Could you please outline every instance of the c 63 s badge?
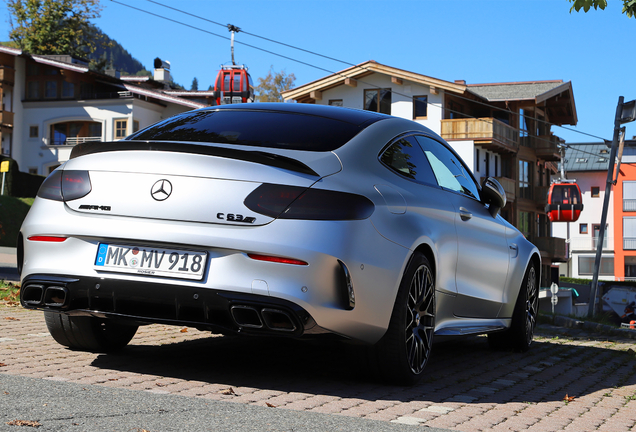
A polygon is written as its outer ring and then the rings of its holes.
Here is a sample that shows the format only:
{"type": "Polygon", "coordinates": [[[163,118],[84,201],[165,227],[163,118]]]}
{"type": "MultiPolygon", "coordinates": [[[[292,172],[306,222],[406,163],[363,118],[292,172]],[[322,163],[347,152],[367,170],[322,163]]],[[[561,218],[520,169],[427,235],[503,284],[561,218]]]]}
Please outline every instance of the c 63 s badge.
{"type": "Polygon", "coordinates": [[[235,222],[245,223],[249,223],[251,224],[255,222],[256,218],[254,217],[247,217],[239,214],[235,214],[229,213],[227,214],[219,212],[218,214],[217,212],[217,219],[235,222]]]}

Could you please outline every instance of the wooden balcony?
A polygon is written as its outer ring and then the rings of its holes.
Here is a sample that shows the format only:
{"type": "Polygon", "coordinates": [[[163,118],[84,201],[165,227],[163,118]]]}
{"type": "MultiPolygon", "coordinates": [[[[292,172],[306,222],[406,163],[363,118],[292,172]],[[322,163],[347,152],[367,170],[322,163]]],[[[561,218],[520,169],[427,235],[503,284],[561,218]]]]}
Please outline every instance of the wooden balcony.
{"type": "Polygon", "coordinates": [[[519,147],[518,132],[501,121],[488,117],[489,118],[469,119],[471,118],[459,119],[445,119],[441,120],[441,136],[447,140],[471,140],[486,149],[498,152],[503,152],[516,153],[519,147]]]}
{"type": "MultiPolygon", "coordinates": [[[[494,177],[502,186],[506,192],[506,196],[507,202],[514,202],[516,198],[516,182],[512,179],[505,177],[494,177]]],[[[482,183],[486,177],[482,177],[481,179],[482,183]]]]}
{"type": "Polygon", "coordinates": [[[561,156],[559,146],[562,140],[558,137],[553,135],[545,135],[541,136],[527,136],[521,138],[521,145],[527,146],[535,149],[536,156],[546,161],[559,161],[561,156]]]}
{"type": "Polygon", "coordinates": [[[562,238],[552,237],[535,237],[532,241],[540,251],[542,258],[547,261],[548,260],[554,262],[567,262],[566,240],[562,238]]]}
{"type": "Polygon", "coordinates": [[[0,111],[0,125],[7,127],[13,127],[14,115],[14,113],[9,111],[0,111]]]}
{"type": "Polygon", "coordinates": [[[13,86],[15,81],[15,70],[12,68],[4,66],[0,66],[0,82],[13,86]]]}

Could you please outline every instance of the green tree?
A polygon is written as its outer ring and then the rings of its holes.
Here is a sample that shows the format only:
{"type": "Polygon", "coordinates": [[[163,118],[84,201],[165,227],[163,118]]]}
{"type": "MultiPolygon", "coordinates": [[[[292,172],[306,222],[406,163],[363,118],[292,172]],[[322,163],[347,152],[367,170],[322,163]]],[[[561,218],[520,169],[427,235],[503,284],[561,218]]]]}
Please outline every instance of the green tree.
{"type": "Polygon", "coordinates": [[[101,7],[98,0],[6,0],[10,14],[10,22],[11,30],[9,36],[23,51],[33,54],[68,54],[80,57],[86,57],[93,52],[100,41],[95,39],[95,33],[90,24],[90,20],[100,16],[101,7]]]}
{"type": "Polygon", "coordinates": [[[265,78],[258,78],[259,83],[255,90],[256,90],[256,100],[259,102],[284,102],[280,93],[293,87],[296,78],[293,73],[287,74],[284,70],[279,72],[274,72],[272,65],[269,71],[265,78]]]}
{"type": "Polygon", "coordinates": [[[195,77],[194,76],[191,86],[191,91],[198,91],[198,79],[195,77]]]}
{"type": "MultiPolygon", "coordinates": [[[[587,13],[592,6],[596,10],[600,9],[603,10],[607,7],[607,0],[567,0],[573,4],[569,12],[571,12],[574,10],[578,12],[582,9],[587,13]]],[[[629,18],[636,17],[636,0],[623,0],[623,6],[622,13],[625,13],[629,18]]]]}

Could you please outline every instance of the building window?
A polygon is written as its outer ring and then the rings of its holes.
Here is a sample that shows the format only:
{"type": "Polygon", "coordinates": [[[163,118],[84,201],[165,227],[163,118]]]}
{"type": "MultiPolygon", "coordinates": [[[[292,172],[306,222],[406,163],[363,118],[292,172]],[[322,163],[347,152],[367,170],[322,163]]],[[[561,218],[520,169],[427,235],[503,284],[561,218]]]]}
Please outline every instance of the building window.
{"type": "Polygon", "coordinates": [[[636,250],[636,217],[623,217],[623,250],[636,250]]]}
{"type": "MultiPolygon", "coordinates": [[[[579,256],[578,261],[578,271],[579,275],[593,275],[594,268],[595,258],[594,256],[579,256]]],[[[602,255],[600,265],[599,274],[605,276],[614,276],[614,257],[603,257],[602,255]]]]}
{"type": "Polygon", "coordinates": [[[40,82],[38,81],[28,81],[27,84],[27,91],[26,98],[29,99],[39,99],[40,97],[39,91],[40,87],[40,82]]]}
{"type": "MultiPolygon", "coordinates": [[[[593,240],[592,245],[593,249],[596,249],[598,246],[598,242],[600,235],[600,224],[593,224],[592,227],[593,240]]],[[[608,242],[607,230],[607,226],[606,224],[602,248],[606,250],[608,242]]]]}
{"type": "Polygon", "coordinates": [[[625,271],[624,277],[625,275],[626,280],[636,280],[636,257],[632,256],[628,256],[624,257],[625,261],[624,267],[625,271]]]}
{"type": "Polygon", "coordinates": [[[499,171],[498,167],[499,163],[499,159],[497,155],[495,155],[494,158],[494,175],[495,177],[499,177],[499,171]]]}
{"type": "Polygon", "coordinates": [[[636,211],[636,181],[623,181],[623,211],[627,211],[632,212],[636,211]]]}
{"type": "Polygon", "coordinates": [[[586,223],[582,223],[580,224],[579,225],[579,230],[580,234],[588,234],[588,224],[586,223]]]}
{"type": "Polygon", "coordinates": [[[329,100],[329,105],[334,106],[343,107],[343,100],[341,99],[331,99],[333,100],[329,100]]]}
{"type": "Polygon", "coordinates": [[[527,161],[519,160],[519,198],[532,199],[532,189],[531,191],[532,180],[531,163],[527,161]]]}
{"type": "Polygon", "coordinates": [[[55,81],[46,81],[45,84],[45,95],[44,93],[45,98],[57,98],[57,82],[55,81]]]}
{"type": "Polygon", "coordinates": [[[533,213],[520,211],[519,214],[519,219],[517,227],[526,238],[530,238],[531,234],[532,214],[533,213]]]}
{"type": "Polygon", "coordinates": [[[600,195],[600,187],[593,187],[595,186],[591,187],[591,196],[594,197],[599,197],[600,195]]]}
{"type": "Polygon", "coordinates": [[[28,172],[29,174],[33,174],[37,175],[38,173],[38,168],[36,167],[30,167],[28,168],[28,172]]]}
{"type": "Polygon", "coordinates": [[[73,98],[74,96],[75,91],[75,87],[74,83],[64,81],[63,83],[62,81],[62,98],[73,98]]]}
{"type": "Polygon", "coordinates": [[[38,138],[39,136],[39,127],[37,126],[30,126],[29,131],[29,137],[32,138],[38,138]]]}
{"type": "Polygon", "coordinates": [[[140,125],[138,120],[133,120],[133,133],[136,132],[140,129],[140,125]]]}
{"type": "Polygon", "coordinates": [[[421,96],[413,96],[413,118],[415,119],[422,118],[420,119],[427,118],[428,97],[425,95],[421,96]]]}
{"type": "Polygon", "coordinates": [[[391,114],[391,89],[364,89],[364,110],[374,111],[386,114],[391,114]]]}
{"type": "Polygon", "coordinates": [[[475,171],[476,173],[480,171],[480,151],[477,147],[475,150],[475,171]]]}
{"type": "Polygon", "coordinates": [[[127,120],[116,120],[115,123],[115,137],[116,139],[120,139],[124,138],[127,134],[127,120]]]}
{"type": "Polygon", "coordinates": [[[73,122],[65,122],[53,124],[51,125],[50,136],[50,145],[73,145],[91,141],[101,141],[102,137],[102,124],[98,122],[78,121],[73,122]]]}

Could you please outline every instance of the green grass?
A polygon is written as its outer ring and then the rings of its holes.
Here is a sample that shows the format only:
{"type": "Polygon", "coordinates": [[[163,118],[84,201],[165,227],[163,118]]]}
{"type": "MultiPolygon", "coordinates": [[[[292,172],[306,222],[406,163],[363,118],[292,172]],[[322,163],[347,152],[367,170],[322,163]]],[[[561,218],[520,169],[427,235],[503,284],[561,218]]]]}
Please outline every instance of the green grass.
{"type": "Polygon", "coordinates": [[[15,247],[19,230],[35,198],[19,198],[7,196],[0,196],[0,246],[9,247],[15,247]]]}
{"type": "Polygon", "coordinates": [[[5,280],[0,280],[0,301],[2,301],[19,303],[20,285],[16,283],[4,281],[5,280]]]}

